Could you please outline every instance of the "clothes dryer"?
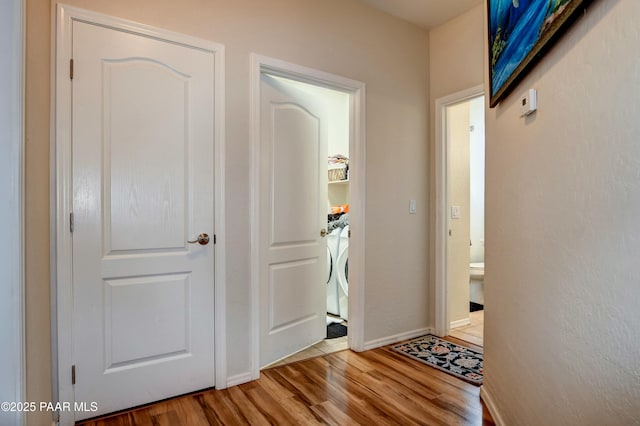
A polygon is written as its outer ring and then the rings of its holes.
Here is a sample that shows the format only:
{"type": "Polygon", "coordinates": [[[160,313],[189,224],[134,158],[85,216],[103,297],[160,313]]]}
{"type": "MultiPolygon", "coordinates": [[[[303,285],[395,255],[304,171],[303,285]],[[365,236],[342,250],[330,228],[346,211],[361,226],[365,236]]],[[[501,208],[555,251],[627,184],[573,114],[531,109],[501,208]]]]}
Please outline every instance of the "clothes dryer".
{"type": "Polygon", "coordinates": [[[339,306],[338,283],[336,274],[337,270],[337,261],[339,253],[340,236],[342,229],[340,228],[335,228],[327,237],[327,268],[328,272],[327,277],[327,313],[339,316],[340,311],[339,306]]]}
{"type": "Polygon", "coordinates": [[[348,317],[348,292],[349,242],[349,226],[347,225],[341,230],[340,234],[338,250],[339,252],[336,264],[336,275],[337,281],[339,316],[347,321],[348,317]]]}

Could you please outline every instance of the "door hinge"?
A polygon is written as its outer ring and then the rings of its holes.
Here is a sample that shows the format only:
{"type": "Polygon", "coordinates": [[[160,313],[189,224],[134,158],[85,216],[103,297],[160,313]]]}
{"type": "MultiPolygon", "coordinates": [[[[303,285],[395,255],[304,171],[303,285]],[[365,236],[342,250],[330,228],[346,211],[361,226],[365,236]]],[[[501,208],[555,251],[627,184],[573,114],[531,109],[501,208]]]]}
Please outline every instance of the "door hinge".
{"type": "Polygon", "coordinates": [[[71,373],[72,385],[75,385],[76,383],[76,366],[74,365],[72,365],[71,373]]]}
{"type": "Polygon", "coordinates": [[[216,244],[217,242],[217,238],[215,233],[213,236],[213,243],[216,244]]]}
{"type": "Polygon", "coordinates": [[[70,228],[70,232],[73,233],[74,231],[74,214],[72,213],[70,213],[69,220],[70,228]]]}
{"type": "Polygon", "coordinates": [[[74,74],[74,60],[72,59],[70,59],[70,79],[73,80],[74,74]]]}

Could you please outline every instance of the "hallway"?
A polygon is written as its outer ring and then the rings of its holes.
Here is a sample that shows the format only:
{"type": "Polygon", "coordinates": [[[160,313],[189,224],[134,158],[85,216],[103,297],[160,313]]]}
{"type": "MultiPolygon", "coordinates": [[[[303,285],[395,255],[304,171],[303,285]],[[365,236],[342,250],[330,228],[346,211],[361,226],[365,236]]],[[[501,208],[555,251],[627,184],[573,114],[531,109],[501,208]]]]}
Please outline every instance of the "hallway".
{"type": "Polygon", "coordinates": [[[331,354],[264,370],[259,380],[222,390],[207,390],[161,402],[100,420],[80,423],[87,426],[128,425],[254,425],[283,424],[314,425],[324,424],[341,425],[347,424],[450,425],[495,425],[479,397],[480,388],[416,361],[411,360],[384,347],[360,353],[345,350],[331,354]]]}

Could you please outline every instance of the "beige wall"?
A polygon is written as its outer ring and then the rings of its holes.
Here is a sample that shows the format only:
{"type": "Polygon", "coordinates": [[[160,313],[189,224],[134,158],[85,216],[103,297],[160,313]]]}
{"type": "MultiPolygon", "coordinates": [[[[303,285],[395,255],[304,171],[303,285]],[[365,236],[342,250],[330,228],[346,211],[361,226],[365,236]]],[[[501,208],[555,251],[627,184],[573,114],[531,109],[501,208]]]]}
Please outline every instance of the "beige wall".
{"type": "Polygon", "coordinates": [[[636,0],[594,1],[587,12],[553,48],[511,95],[496,108],[487,112],[486,190],[485,351],[485,389],[494,400],[506,425],[560,424],[564,425],[637,424],[640,413],[640,329],[638,263],[640,251],[640,114],[639,89],[640,3],[636,0]],[[526,119],[519,118],[518,95],[531,86],[538,91],[538,113],[526,119]]]}
{"type": "MultiPolygon", "coordinates": [[[[438,27],[433,29],[429,32],[430,58],[430,92],[432,103],[437,99],[484,83],[483,60],[484,45],[483,24],[482,18],[485,5],[478,5],[469,11],[438,27]]],[[[432,126],[432,134],[435,135],[434,131],[432,126]]]]}
{"type": "MultiPolygon", "coordinates": [[[[50,56],[50,23],[49,2],[45,0],[31,0],[26,2],[27,25],[26,32],[26,52],[25,139],[25,262],[26,394],[28,401],[51,401],[51,356],[49,265],[49,129],[50,76],[49,72],[50,56]]],[[[43,412],[27,414],[27,424],[42,425],[51,420],[51,415],[43,412]]]]}
{"type": "Polygon", "coordinates": [[[460,322],[469,318],[470,282],[469,278],[470,248],[470,124],[470,102],[463,102],[447,108],[446,117],[447,121],[446,132],[449,143],[449,174],[448,178],[449,186],[449,207],[456,206],[460,208],[460,219],[451,218],[451,211],[448,210],[450,235],[447,246],[448,273],[448,297],[449,301],[448,314],[450,323],[460,322]]]}
{"type": "MultiPolygon", "coordinates": [[[[135,2],[127,0],[68,0],[68,4],[215,41],[226,45],[227,215],[227,262],[228,358],[229,376],[248,372],[250,363],[250,293],[250,237],[249,206],[250,184],[249,103],[249,53],[254,52],[366,82],[367,138],[366,144],[367,168],[366,229],[353,232],[366,232],[366,296],[365,339],[369,341],[428,326],[428,269],[425,259],[428,237],[428,123],[429,103],[428,34],[421,29],[364,6],[354,0],[271,0],[201,1],[140,0],[135,2]],[[417,199],[418,214],[408,216],[408,199],[417,199]]],[[[27,240],[26,255],[28,400],[50,400],[49,241],[49,158],[50,28],[52,3],[45,0],[29,0],[27,15],[27,174],[26,202],[27,240]]]]}

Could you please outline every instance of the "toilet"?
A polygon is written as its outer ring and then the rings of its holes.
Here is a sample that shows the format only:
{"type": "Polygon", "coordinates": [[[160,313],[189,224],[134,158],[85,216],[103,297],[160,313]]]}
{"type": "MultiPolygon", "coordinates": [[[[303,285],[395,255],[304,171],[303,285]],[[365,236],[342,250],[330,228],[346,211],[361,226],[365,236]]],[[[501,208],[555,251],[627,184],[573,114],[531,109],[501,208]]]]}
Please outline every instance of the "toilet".
{"type": "Polygon", "coordinates": [[[484,306],[484,262],[474,262],[470,264],[470,301],[484,306]]]}
{"type": "Polygon", "coordinates": [[[480,280],[484,280],[484,262],[476,262],[474,263],[470,263],[470,278],[473,279],[480,280]]]}

